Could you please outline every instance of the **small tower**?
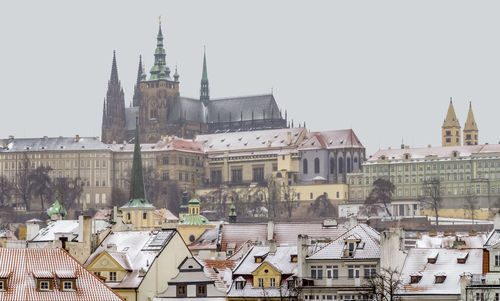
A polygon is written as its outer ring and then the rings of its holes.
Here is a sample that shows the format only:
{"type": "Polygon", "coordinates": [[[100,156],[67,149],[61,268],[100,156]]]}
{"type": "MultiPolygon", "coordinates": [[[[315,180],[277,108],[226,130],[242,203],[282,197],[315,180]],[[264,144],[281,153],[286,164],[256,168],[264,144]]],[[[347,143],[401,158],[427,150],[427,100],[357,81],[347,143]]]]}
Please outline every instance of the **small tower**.
{"type": "Polygon", "coordinates": [[[123,212],[123,220],[124,224],[132,224],[133,230],[152,230],[154,226],[154,219],[153,215],[155,208],[146,198],[143,173],[141,153],[141,149],[139,141],[139,125],[136,120],[135,141],[132,168],[131,173],[129,201],[119,209],[123,212]]]}
{"type": "Polygon", "coordinates": [[[59,201],[60,197],[60,195],[57,191],[56,195],[56,199],[51,207],[47,209],[46,213],[50,218],[51,221],[60,220],[64,218],[65,215],[66,217],[67,212],[65,208],[63,206],[59,201]]]}
{"type": "Polygon", "coordinates": [[[466,122],[464,126],[463,133],[463,139],[464,145],[478,145],[479,140],[478,137],[479,137],[477,124],[476,124],[474,116],[472,109],[471,102],[469,105],[469,109],[466,122]]]}
{"type": "Polygon", "coordinates": [[[145,75],[143,70],[142,61],[142,56],[140,56],[139,59],[139,63],[136,83],[134,87],[133,103],[133,107],[139,107],[140,105],[142,96],[140,88],[140,83],[143,79],[145,75]]]}
{"type": "Polygon", "coordinates": [[[201,82],[200,93],[200,100],[206,105],[207,105],[209,100],[210,100],[209,91],[209,84],[207,72],[206,57],[206,53],[204,49],[203,64],[203,66],[201,82]]]}
{"type": "Polygon", "coordinates": [[[451,97],[450,99],[449,108],[445,119],[442,126],[442,146],[461,146],[461,127],[459,122],[456,116],[451,97]]]}
{"type": "Polygon", "coordinates": [[[229,222],[232,223],[236,223],[237,219],[236,207],[235,207],[234,203],[230,205],[229,222]]]}

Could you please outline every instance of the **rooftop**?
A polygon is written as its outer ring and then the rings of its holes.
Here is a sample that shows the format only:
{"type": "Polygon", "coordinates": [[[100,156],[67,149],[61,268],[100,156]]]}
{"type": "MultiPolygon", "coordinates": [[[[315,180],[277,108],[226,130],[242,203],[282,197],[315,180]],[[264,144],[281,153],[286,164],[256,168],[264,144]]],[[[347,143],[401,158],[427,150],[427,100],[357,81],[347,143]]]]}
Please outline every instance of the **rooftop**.
{"type": "Polygon", "coordinates": [[[73,151],[96,150],[109,150],[108,145],[102,143],[98,137],[43,137],[41,138],[13,138],[7,140],[7,146],[5,149],[0,144],[0,152],[29,152],[52,151],[73,151]]]}
{"type": "Polygon", "coordinates": [[[308,133],[306,137],[299,147],[299,150],[322,149],[352,148],[364,148],[364,147],[352,129],[345,129],[341,130],[337,130],[314,132],[308,133]]]}

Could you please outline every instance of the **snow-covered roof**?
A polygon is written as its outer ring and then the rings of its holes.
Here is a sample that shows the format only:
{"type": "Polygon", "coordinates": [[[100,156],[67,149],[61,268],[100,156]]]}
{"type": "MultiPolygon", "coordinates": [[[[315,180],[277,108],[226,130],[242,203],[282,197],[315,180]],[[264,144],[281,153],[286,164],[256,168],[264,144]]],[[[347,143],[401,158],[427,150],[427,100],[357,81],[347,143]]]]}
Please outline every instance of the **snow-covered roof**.
{"type": "Polygon", "coordinates": [[[30,152],[53,151],[86,151],[90,150],[94,151],[99,150],[109,150],[109,146],[100,141],[101,140],[97,137],[43,137],[41,138],[16,138],[8,140],[7,148],[2,148],[0,145],[0,152],[30,152]]]}
{"type": "MultiPolygon", "coordinates": [[[[79,220],[55,220],[57,221],[52,221],[44,228],[40,229],[39,233],[30,241],[33,242],[47,242],[55,240],[55,233],[72,233],[76,237],[78,234],[79,220]]],[[[105,220],[92,220],[92,234],[98,233],[104,230],[110,226],[109,222],[105,220]]]]}
{"type": "MultiPolygon", "coordinates": [[[[170,138],[166,138],[155,143],[141,143],[141,152],[176,151],[196,153],[202,153],[203,151],[202,144],[189,139],[184,139],[176,137],[172,137],[170,138]]],[[[134,150],[134,144],[126,143],[114,143],[109,145],[110,149],[115,153],[128,153],[132,154],[134,150]]]]}
{"type": "Polygon", "coordinates": [[[276,246],[276,253],[270,253],[270,246],[253,246],[247,253],[233,271],[233,275],[249,275],[263,263],[265,262],[270,264],[281,272],[281,274],[288,275],[295,274],[297,267],[297,262],[292,262],[291,255],[297,255],[297,246],[276,246]],[[255,262],[255,256],[260,256],[265,257],[262,262],[255,262]]]}
{"type": "Polygon", "coordinates": [[[451,249],[410,249],[406,258],[401,274],[401,280],[403,285],[397,294],[410,295],[460,295],[460,275],[467,274],[482,274],[482,249],[467,249],[463,250],[451,249]],[[419,272],[422,277],[417,284],[410,284],[410,276],[414,275],[419,272]],[[446,276],[444,283],[436,283],[436,276],[446,276]],[[457,258],[464,258],[464,253],[468,253],[465,263],[458,263],[457,258]],[[428,258],[435,258],[438,253],[435,263],[428,262],[428,258]]]}
{"type": "Polygon", "coordinates": [[[499,243],[500,241],[500,230],[494,229],[489,235],[484,245],[484,247],[490,247],[495,245],[499,243]]]}
{"type": "Polygon", "coordinates": [[[143,278],[138,275],[141,269],[147,272],[155,259],[169,242],[176,232],[175,230],[163,230],[161,231],[135,231],[111,232],[104,240],[92,255],[86,261],[85,266],[90,265],[101,253],[105,251],[125,269],[129,271],[121,282],[107,284],[113,288],[134,288],[139,286],[143,278]]]}
{"type": "Polygon", "coordinates": [[[279,287],[269,287],[265,288],[259,287],[254,287],[252,281],[247,281],[245,285],[242,289],[237,289],[234,282],[227,294],[227,298],[252,298],[265,297],[264,300],[267,298],[285,298],[296,295],[295,290],[288,288],[286,283],[279,287]]]}
{"type": "Polygon", "coordinates": [[[347,247],[346,240],[356,240],[357,245],[353,253],[349,258],[356,259],[371,259],[380,258],[380,235],[377,231],[365,224],[358,224],[350,229],[342,235],[313,254],[308,257],[308,259],[340,259],[345,258],[344,253],[347,247]]]}
{"type": "Polygon", "coordinates": [[[312,132],[307,134],[307,136],[301,144],[300,143],[299,150],[301,151],[319,149],[327,149],[350,148],[364,148],[364,147],[352,129],[345,129],[341,130],[336,130],[316,132],[312,132]]]}
{"type": "Polygon", "coordinates": [[[235,261],[225,260],[198,259],[203,265],[205,274],[213,279],[217,288],[221,290],[225,291],[231,286],[232,280],[232,270],[235,265],[235,261]]]}
{"type": "Polygon", "coordinates": [[[453,235],[448,235],[440,234],[433,236],[426,234],[422,234],[421,237],[416,240],[416,248],[452,248],[460,242],[460,248],[482,248],[487,238],[485,234],[479,233],[476,235],[469,235],[468,233],[458,234],[453,235]]]}

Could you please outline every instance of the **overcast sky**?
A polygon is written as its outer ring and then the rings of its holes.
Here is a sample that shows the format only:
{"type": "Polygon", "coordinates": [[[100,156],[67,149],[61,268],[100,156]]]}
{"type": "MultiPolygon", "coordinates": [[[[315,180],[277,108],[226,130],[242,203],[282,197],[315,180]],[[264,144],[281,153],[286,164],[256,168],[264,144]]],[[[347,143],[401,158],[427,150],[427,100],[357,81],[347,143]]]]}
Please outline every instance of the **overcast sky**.
{"type": "Polygon", "coordinates": [[[367,156],[380,148],[398,147],[402,140],[412,146],[440,145],[441,126],[449,103],[449,97],[453,97],[457,115],[463,127],[471,100],[480,132],[480,143],[498,143],[500,139],[498,120],[500,107],[500,1],[368,1],[65,1],[3,1],[0,5],[0,137],[11,135],[18,137],[71,136],[78,133],[83,136],[100,136],[103,100],[109,78],[113,49],[117,51],[118,71],[125,93],[127,105],[131,101],[140,53],[148,71],[152,64],[158,25],[158,15],[162,16],[168,64],[173,71],[178,64],[182,95],[198,97],[204,44],[206,45],[211,98],[268,93],[273,89],[278,104],[297,123],[305,121],[311,131],[353,128],[367,149],[367,156]]]}

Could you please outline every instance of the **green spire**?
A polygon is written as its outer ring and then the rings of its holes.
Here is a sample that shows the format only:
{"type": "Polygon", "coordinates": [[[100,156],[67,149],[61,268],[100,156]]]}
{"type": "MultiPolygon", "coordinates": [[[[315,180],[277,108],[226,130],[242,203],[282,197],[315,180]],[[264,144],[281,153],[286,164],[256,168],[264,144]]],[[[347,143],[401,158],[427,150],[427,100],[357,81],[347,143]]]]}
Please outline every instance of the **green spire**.
{"type": "Polygon", "coordinates": [[[163,42],[163,36],[161,26],[161,19],[159,25],[159,30],[157,36],[157,45],[154,56],[155,60],[154,64],[150,71],[151,75],[150,80],[166,79],[170,79],[170,69],[166,65],[166,56],[164,47],[163,42]]]}
{"type": "Polygon", "coordinates": [[[140,145],[139,138],[139,125],[136,120],[136,125],[135,142],[132,167],[131,173],[130,190],[130,194],[129,199],[132,200],[137,199],[146,200],[145,190],[144,183],[142,162],[140,145]]]}

